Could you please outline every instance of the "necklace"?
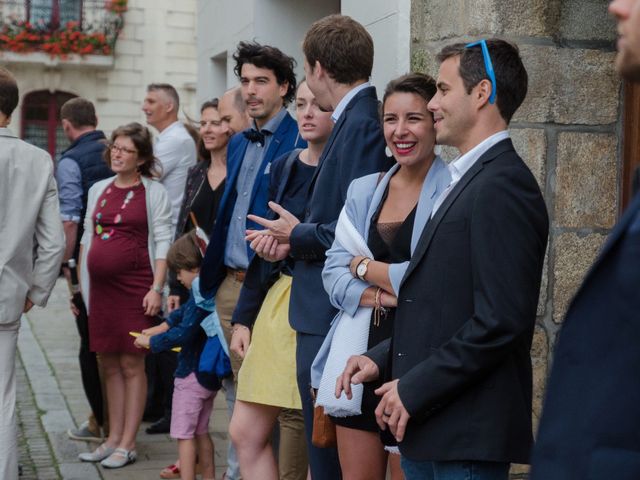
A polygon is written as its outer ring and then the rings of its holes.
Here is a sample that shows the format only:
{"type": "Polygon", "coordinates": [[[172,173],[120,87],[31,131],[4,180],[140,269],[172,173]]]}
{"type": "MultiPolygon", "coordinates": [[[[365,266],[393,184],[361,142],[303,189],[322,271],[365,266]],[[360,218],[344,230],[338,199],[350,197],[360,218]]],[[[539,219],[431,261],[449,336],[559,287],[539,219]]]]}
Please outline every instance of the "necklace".
{"type": "MultiPolygon", "coordinates": [[[[101,240],[108,240],[114,233],[114,229],[112,228],[107,231],[105,229],[100,223],[103,217],[102,209],[104,208],[107,203],[107,197],[112,193],[114,186],[113,182],[106,190],[99,204],[100,211],[96,213],[95,228],[95,232],[101,240]]],[[[122,221],[122,214],[135,195],[134,190],[129,190],[125,196],[124,200],[120,207],[121,213],[116,214],[114,218],[114,224],[120,224],[122,221]]],[[[135,188],[140,182],[135,182],[137,183],[127,188],[135,188]]]]}

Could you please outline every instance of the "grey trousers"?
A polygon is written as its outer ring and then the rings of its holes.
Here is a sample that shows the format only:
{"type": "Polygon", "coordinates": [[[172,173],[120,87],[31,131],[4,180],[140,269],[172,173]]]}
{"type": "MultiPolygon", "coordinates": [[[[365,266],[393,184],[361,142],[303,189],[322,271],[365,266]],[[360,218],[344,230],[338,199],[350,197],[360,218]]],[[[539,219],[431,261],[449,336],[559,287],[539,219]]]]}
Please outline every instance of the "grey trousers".
{"type": "Polygon", "coordinates": [[[19,318],[16,322],[8,323],[0,323],[0,478],[4,480],[18,480],[18,475],[17,424],[16,419],[16,388],[15,365],[18,335],[20,324],[19,318]]]}

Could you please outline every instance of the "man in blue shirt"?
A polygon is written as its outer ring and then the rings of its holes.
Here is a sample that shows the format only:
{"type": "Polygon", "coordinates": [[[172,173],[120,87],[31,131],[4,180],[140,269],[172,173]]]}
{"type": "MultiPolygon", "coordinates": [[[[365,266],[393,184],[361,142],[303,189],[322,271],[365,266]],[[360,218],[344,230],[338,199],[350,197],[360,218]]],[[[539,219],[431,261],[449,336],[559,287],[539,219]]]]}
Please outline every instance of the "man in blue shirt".
{"type": "MultiPolygon", "coordinates": [[[[56,177],[59,191],[60,209],[66,240],[63,268],[65,275],[69,280],[69,272],[66,262],[71,258],[77,258],[86,210],[88,191],[95,182],[114,175],[102,157],[107,142],[103,132],[97,129],[97,119],[94,106],[90,101],[78,97],[67,101],[61,108],[62,129],[72,144],[62,154],[56,170],[56,177]]],[[[89,348],[87,317],[78,315],[76,321],[81,340],[79,359],[84,390],[92,410],[88,420],[75,429],[68,430],[69,437],[75,440],[90,441],[101,441],[101,430],[105,425],[104,411],[106,412],[99,377],[96,355],[89,348]]]]}
{"type": "MultiPolygon", "coordinates": [[[[240,80],[242,97],[246,105],[246,112],[252,119],[252,127],[230,138],[227,154],[227,177],[225,189],[200,274],[200,288],[204,297],[215,295],[216,307],[228,344],[231,338],[231,319],[238,300],[245,273],[253,254],[245,239],[246,229],[256,229],[257,224],[246,219],[248,214],[266,215],[271,164],[273,160],[298,147],[303,147],[307,144],[300,138],[296,122],[286,110],[286,105],[294,98],[296,87],[293,59],[274,47],[241,41],[234,56],[236,63],[234,71],[240,80]]],[[[225,382],[226,396],[231,411],[235,398],[235,385],[231,382],[225,382]]],[[[236,379],[242,360],[233,352],[231,358],[232,370],[236,379]]],[[[248,328],[238,324],[237,328],[248,328]]],[[[227,470],[227,478],[231,479],[227,470]]]]}
{"type": "Polygon", "coordinates": [[[331,304],[322,284],[321,274],[325,259],[325,252],[332,246],[338,216],[344,204],[348,187],[353,179],[375,172],[385,171],[391,166],[391,160],[384,155],[385,145],[379,117],[376,90],[368,81],[373,68],[374,50],[372,38],[363,26],[349,17],[341,15],[331,15],[315,22],[306,33],[303,46],[306,81],[321,108],[333,111],[332,118],[335,124],[331,135],[325,146],[313,179],[303,222],[298,222],[296,218],[278,206],[272,207],[281,217],[273,222],[255,219],[267,228],[278,244],[276,260],[290,255],[295,261],[289,313],[290,324],[297,333],[297,367],[298,385],[303,407],[311,473],[314,480],[340,478],[340,467],[336,450],[332,448],[317,448],[312,445],[313,403],[310,392],[310,371],[312,362],[321,346],[337,311],[331,304]]]}

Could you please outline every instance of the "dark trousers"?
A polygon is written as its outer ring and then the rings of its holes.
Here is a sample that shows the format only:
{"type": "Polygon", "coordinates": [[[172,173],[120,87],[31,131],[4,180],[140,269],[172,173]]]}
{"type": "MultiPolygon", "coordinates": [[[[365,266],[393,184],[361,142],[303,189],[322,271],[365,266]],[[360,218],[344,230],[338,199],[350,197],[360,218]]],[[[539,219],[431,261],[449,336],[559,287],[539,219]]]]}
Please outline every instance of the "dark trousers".
{"type": "Polygon", "coordinates": [[[310,390],[311,379],[310,374],[311,365],[324,340],[324,336],[306,334],[298,332],[297,336],[296,357],[297,379],[302,405],[310,469],[313,480],[337,480],[341,479],[341,473],[337,450],[336,448],[318,448],[312,445],[311,441],[312,435],[314,405],[310,390]]]}
{"type": "Polygon", "coordinates": [[[76,325],[80,337],[79,362],[83,387],[86,396],[92,411],[93,416],[100,427],[104,427],[104,405],[98,364],[95,352],[90,352],[89,343],[88,318],[86,314],[81,314],[76,316],[76,325]]]}
{"type": "Polygon", "coordinates": [[[145,365],[148,386],[145,413],[153,417],[164,417],[169,420],[171,419],[171,414],[174,380],[174,375],[177,365],[177,353],[170,351],[165,351],[157,353],[152,353],[146,356],[145,365]]]}

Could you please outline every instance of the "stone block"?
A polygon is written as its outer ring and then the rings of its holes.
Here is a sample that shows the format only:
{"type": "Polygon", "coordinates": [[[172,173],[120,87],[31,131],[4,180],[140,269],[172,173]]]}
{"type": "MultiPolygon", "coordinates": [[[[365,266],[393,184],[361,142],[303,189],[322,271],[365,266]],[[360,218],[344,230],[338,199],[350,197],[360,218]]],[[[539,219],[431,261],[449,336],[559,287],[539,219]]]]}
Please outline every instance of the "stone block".
{"type": "Polygon", "coordinates": [[[69,480],[101,480],[102,478],[94,464],[82,463],[62,463],[58,465],[62,478],[69,480]]]}
{"type": "Polygon", "coordinates": [[[136,25],[142,25],[145,23],[145,19],[144,12],[143,8],[137,8],[129,6],[127,11],[124,15],[124,21],[125,25],[129,24],[136,25]]]}
{"type": "Polygon", "coordinates": [[[494,0],[492,7],[493,11],[492,13],[497,19],[499,30],[489,33],[496,33],[501,35],[533,37],[548,36],[553,35],[560,16],[559,7],[560,2],[545,0],[511,0],[506,2],[501,0],[494,0]]]}
{"type": "Polygon", "coordinates": [[[172,28],[170,37],[171,41],[175,42],[190,43],[195,45],[196,41],[196,29],[192,26],[184,28],[172,28]]]}
{"type": "Polygon", "coordinates": [[[119,38],[116,43],[116,55],[120,54],[137,55],[143,55],[143,43],[144,42],[127,38],[119,38]]]}
{"type": "Polygon", "coordinates": [[[110,85],[99,99],[99,100],[104,101],[111,101],[115,100],[122,101],[136,100],[134,97],[134,88],[130,86],[114,86],[110,85]]]}
{"type": "Polygon", "coordinates": [[[539,318],[545,315],[548,296],[549,272],[548,264],[549,254],[549,246],[547,246],[547,252],[546,250],[543,266],[540,289],[536,314],[539,318]]]}
{"type": "Polygon", "coordinates": [[[195,58],[174,58],[168,57],[167,62],[166,75],[171,75],[175,73],[181,74],[187,72],[195,72],[197,69],[197,63],[195,58]]]}
{"type": "Polygon", "coordinates": [[[171,2],[170,12],[177,12],[193,14],[197,8],[197,2],[194,0],[182,0],[179,2],[171,2]]]}
{"type": "Polygon", "coordinates": [[[436,59],[436,55],[439,50],[434,48],[417,43],[414,43],[411,48],[411,60],[410,58],[411,71],[424,73],[430,75],[434,78],[436,78],[439,70],[439,64],[436,59]]]}
{"type": "Polygon", "coordinates": [[[196,49],[195,45],[193,41],[189,43],[176,42],[172,40],[173,41],[168,41],[166,45],[165,52],[165,56],[172,58],[171,62],[173,65],[173,58],[177,58],[196,59],[196,49]]]}
{"type": "Polygon", "coordinates": [[[620,82],[614,70],[614,61],[615,53],[591,49],[574,49],[545,46],[523,45],[520,50],[529,75],[529,83],[528,94],[523,104],[516,113],[513,120],[528,122],[597,125],[617,122],[619,104],[620,82]]]}
{"type": "Polygon", "coordinates": [[[196,21],[195,17],[192,13],[188,13],[173,11],[167,11],[165,17],[165,26],[170,27],[181,27],[190,28],[195,31],[196,25],[196,21]]]}
{"type": "Polygon", "coordinates": [[[136,60],[140,57],[134,55],[119,53],[115,59],[114,64],[114,68],[120,70],[135,70],[136,60]]]}
{"type": "Polygon", "coordinates": [[[557,323],[561,322],[572,299],[580,285],[586,273],[592,264],[606,239],[606,235],[597,233],[582,235],[575,233],[562,233],[555,238],[553,248],[555,259],[553,276],[555,280],[553,288],[553,320],[557,323]]]}
{"type": "Polygon", "coordinates": [[[545,131],[541,129],[525,129],[511,128],[510,133],[515,149],[533,173],[541,189],[544,194],[545,189],[546,175],[546,156],[547,144],[545,131]]]}
{"type": "Polygon", "coordinates": [[[549,351],[549,339],[546,331],[543,326],[538,325],[535,329],[531,350],[531,356],[533,375],[533,400],[532,404],[533,424],[534,431],[537,430],[538,423],[541,415],[543,403],[545,386],[547,376],[547,372],[549,351]]]}
{"type": "MultiPolygon", "coordinates": [[[[441,0],[428,1],[412,0],[411,36],[421,38],[428,41],[463,36],[469,37],[480,36],[488,32],[497,33],[502,32],[498,10],[496,6],[497,0],[453,0],[449,1],[441,0]]],[[[502,2],[500,7],[508,9],[508,3],[502,2]]]]}
{"type": "Polygon", "coordinates": [[[139,101],[109,101],[102,104],[99,111],[102,116],[113,116],[132,117],[136,118],[142,115],[141,108],[142,96],[139,101]]]}
{"type": "Polygon", "coordinates": [[[559,28],[559,34],[562,38],[570,40],[591,40],[614,41],[616,37],[616,23],[612,16],[608,15],[607,8],[610,2],[607,0],[565,0],[561,2],[561,10],[559,28]]]}
{"type": "Polygon", "coordinates": [[[500,0],[454,0],[450,1],[440,0],[432,1],[412,0],[411,36],[432,40],[457,37],[474,37],[492,35],[530,37],[547,37],[555,34],[560,20],[560,2],[544,0],[512,0],[508,2],[500,0]]]}
{"type": "Polygon", "coordinates": [[[143,84],[142,74],[140,71],[120,70],[116,68],[112,73],[109,79],[109,85],[123,85],[127,86],[138,87],[143,84]]]}
{"type": "Polygon", "coordinates": [[[561,227],[584,228],[610,228],[615,224],[617,207],[617,140],[614,134],[595,133],[561,132],[558,137],[555,189],[555,223],[561,227]]]}

